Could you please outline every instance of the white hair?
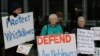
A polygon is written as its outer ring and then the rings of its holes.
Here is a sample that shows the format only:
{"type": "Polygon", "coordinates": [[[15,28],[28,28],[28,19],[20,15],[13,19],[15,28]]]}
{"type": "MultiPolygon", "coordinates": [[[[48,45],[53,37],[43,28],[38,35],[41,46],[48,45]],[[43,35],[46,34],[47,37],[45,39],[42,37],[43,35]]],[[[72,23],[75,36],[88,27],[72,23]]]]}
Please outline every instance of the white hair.
{"type": "Polygon", "coordinates": [[[52,19],[52,18],[57,20],[58,22],[58,16],[55,14],[50,14],[49,19],[49,20],[52,19]]]}

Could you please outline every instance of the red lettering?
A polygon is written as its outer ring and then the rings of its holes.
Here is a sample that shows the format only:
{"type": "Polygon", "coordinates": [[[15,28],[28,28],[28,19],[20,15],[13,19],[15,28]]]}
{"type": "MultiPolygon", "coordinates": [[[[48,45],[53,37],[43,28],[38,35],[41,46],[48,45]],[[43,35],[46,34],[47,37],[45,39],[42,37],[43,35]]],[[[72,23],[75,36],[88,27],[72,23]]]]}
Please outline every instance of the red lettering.
{"type": "Polygon", "coordinates": [[[48,36],[45,36],[43,37],[44,41],[43,39],[44,43],[45,44],[49,44],[50,43],[49,38],[48,36]]]}
{"type": "Polygon", "coordinates": [[[49,37],[50,45],[53,40],[54,42],[54,35],[50,35],[49,37]]]}
{"type": "Polygon", "coordinates": [[[65,43],[65,39],[64,35],[60,35],[60,43],[65,43]]]}
{"type": "Polygon", "coordinates": [[[57,35],[55,36],[54,37],[54,43],[60,43],[59,39],[61,38],[57,36],[57,35]]]}
{"type": "Polygon", "coordinates": [[[65,34],[67,44],[69,42],[71,42],[71,36],[69,34],[65,34]]]}
{"type": "Polygon", "coordinates": [[[38,37],[37,38],[37,45],[41,45],[43,42],[42,37],[40,36],[38,37]]]}
{"type": "Polygon", "coordinates": [[[49,44],[56,43],[54,44],[61,43],[67,43],[71,42],[71,36],[69,34],[65,34],[63,35],[55,35],[45,36],[41,36],[37,37],[37,45],[40,45],[45,44],[43,45],[49,44]]]}

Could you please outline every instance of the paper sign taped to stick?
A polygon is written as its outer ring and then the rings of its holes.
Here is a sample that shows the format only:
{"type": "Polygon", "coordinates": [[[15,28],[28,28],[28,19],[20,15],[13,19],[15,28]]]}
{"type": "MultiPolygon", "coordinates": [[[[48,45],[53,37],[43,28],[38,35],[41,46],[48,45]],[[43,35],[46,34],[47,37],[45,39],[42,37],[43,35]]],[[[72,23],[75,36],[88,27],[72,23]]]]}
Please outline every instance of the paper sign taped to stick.
{"type": "Polygon", "coordinates": [[[94,32],[94,40],[100,40],[100,27],[91,27],[91,30],[95,31],[94,32]]]}
{"type": "Polygon", "coordinates": [[[30,49],[31,49],[33,44],[21,44],[23,45],[18,45],[17,51],[15,52],[20,53],[26,55],[28,55],[30,51],[30,49]]]}
{"type": "Polygon", "coordinates": [[[77,29],[77,42],[78,52],[84,54],[94,54],[94,49],[95,51],[94,44],[94,32],[90,30],[81,29],[77,29]]]}
{"type": "Polygon", "coordinates": [[[37,39],[38,53],[39,56],[77,56],[76,45],[75,34],[63,34],[59,35],[52,35],[42,36],[38,36],[37,39]]]}
{"type": "Polygon", "coordinates": [[[28,13],[20,14],[16,17],[12,16],[7,17],[9,16],[3,17],[2,17],[3,31],[4,38],[5,48],[6,49],[10,48],[15,46],[29,41],[34,40],[34,28],[33,17],[33,13],[31,12],[28,13]]]}

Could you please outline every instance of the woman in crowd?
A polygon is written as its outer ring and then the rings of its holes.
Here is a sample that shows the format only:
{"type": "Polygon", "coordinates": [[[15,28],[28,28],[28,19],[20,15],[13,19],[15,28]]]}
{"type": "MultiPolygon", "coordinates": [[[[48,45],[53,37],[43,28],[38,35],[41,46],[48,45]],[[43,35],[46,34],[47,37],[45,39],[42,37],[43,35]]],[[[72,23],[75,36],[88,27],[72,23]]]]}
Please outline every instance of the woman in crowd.
{"type": "MultiPolygon", "coordinates": [[[[81,17],[78,17],[77,22],[77,28],[72,29],[71,33],[75,33],[76,35],[76,40],[77,38],[77,31],[78,27],[80,29],[88,29],[90,28],[86,27],[86,21],[84,17],[83,16],[79,16],[81,17]]],[[[78,56],[94,56],[91,54],[83,54],[79,53],[78,56]]],[[[77,42],[76,41],[76,43],[77,43],[77,42]]]]}
{"type": "Polygon", "coordinates": [[[51,14],[49,17],[49,24],[43,26],[41,33],[42,37],[44,35],[53,35],[51,34],[55,35],[58,34],[62,34],[63,32],[62,28],[60,24],[58,24],[58,20],[59,22],[57,15],[55,14],[51,14]]]}

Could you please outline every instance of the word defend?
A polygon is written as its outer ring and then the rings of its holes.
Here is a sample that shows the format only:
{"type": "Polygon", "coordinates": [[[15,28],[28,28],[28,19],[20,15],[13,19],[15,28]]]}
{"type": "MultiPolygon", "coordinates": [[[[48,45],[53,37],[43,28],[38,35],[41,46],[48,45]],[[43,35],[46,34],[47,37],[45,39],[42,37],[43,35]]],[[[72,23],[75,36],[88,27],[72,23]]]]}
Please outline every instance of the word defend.
{"type": "Polygon", "coordinates": [[[52,42],[57,43],[67,43],[71,42],[71,36],[67,34],[63,35],[53,35],[43,36],[39,36],[37,39],[37,41],[38,45],[42,45],[42,44],[46,45],[47,44],[51,44],[52,42]]]}
{"type": "Polygon", "coordinates": [[[82,54],[94,54],[94,48],[95,50],[94,45],[94,32],[90,30],[81,29],[77,29],[77,42],[78,52],[82,54]]]}
{"type": "Polygon", "coordinates": [[[5,49],[7,49],[20,44],[24,43],[28,41],[34,40],[34,28],[33,17],[33,13],[31,12],[28,13],[20,14],[16,17],[12,16],[7,17],[9,16],[3,17],[2,18],[3,29],[4,41],[5,45],[5,49]]]}
{"type": "Polygon", "coordinates": [[[52,35],[42,36],[38,36],[37,39],[38,53],[39,56],[77,56],[76,45],[75,34],[63,34],[59,35],[52,35]]]}

